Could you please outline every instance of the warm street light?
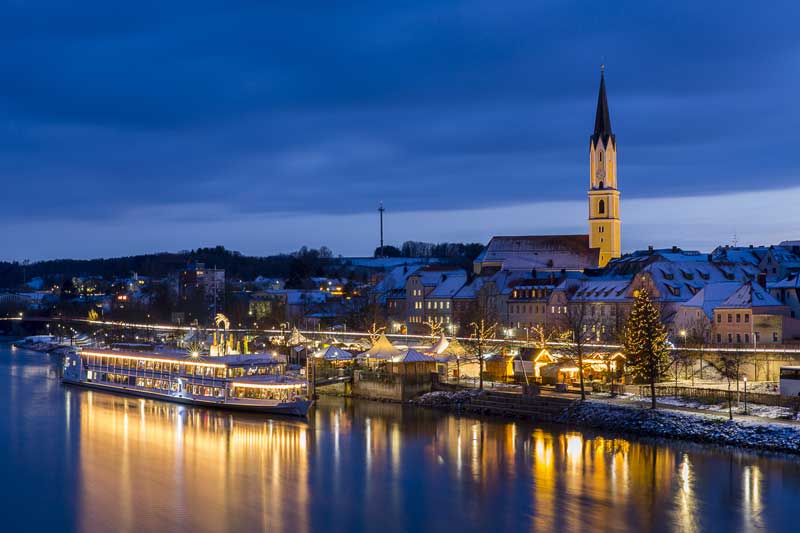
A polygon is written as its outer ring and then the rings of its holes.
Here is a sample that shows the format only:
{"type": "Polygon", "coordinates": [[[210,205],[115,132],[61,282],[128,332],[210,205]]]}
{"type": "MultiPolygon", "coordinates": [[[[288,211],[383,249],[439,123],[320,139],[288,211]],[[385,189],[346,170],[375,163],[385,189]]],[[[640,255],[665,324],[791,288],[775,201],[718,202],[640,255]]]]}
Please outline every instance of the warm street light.
{"type": "Polygon", "coordinates": [[[744,388],[744,414],[746,415],[748,414],[747,395],[747,376],[745,375],[743,376],[744,388]]]}

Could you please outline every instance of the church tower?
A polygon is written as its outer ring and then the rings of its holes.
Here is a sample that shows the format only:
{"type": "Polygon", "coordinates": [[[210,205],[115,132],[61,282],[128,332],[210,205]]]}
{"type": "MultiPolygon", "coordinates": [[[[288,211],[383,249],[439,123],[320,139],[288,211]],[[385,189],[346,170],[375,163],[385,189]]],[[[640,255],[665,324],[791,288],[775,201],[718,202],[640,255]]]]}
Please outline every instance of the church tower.
{"type": "Polygon", "coordinates": [[[619,201],[619,193],[617,181],[617,148],[615,136],[612,132],[604,78],[604,69],[601,68],[601,76],[594,131],[590,139],[590,188],[588,192],[589,212],[590,247],[600,249],[599,266],[605,266],[608,261],[621,256],[621,227],[619,201]]]}

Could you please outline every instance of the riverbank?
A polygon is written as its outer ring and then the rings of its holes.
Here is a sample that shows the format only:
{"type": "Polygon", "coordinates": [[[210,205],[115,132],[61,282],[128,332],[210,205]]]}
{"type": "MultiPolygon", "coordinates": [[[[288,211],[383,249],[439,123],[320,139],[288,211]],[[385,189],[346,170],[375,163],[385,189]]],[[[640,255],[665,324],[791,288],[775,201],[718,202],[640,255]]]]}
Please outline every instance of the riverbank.
{"type": "MultiPolygon", "coordinates": [[[[615,405],[600,401],[589,400],[584,402],[572,401],[559,415],[548,419],[555,423],[640,436],[683,440],[697,443],[730,446],[758,451],[768,451],[800,455],[800,427],[776,422],[744,422],[707,414],[679,412],[667,410],[652,410],[639,407],[615,405]]],[[[472,405],[480,404],[483,393],[475,391],[437,392],[424,395],[412,403],[421,406],[451,410],[457,412],[473,412],[472,405]]]]}

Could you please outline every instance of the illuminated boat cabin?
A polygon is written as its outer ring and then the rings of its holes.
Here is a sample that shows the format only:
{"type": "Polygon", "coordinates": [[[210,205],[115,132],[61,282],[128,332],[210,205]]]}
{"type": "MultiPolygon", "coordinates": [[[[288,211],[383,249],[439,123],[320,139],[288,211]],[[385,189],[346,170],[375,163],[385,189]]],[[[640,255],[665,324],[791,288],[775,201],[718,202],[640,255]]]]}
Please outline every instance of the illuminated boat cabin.
{"type": "Polygon", "coordinates": [[[115,389],[135,390],[156,395],[166,395],[170,398],[246,404],[251,400],[290,402],[305,395],[307,387],[306,382],[285,375],[286,365],[285,359],[265,354],[251,355],[235,355],[219,357],[193,357],[179,354],[124,352],[105,350],[83,350],[79,353],[70,354],[65,358],[64,379],[69,381],[115,389]]]}

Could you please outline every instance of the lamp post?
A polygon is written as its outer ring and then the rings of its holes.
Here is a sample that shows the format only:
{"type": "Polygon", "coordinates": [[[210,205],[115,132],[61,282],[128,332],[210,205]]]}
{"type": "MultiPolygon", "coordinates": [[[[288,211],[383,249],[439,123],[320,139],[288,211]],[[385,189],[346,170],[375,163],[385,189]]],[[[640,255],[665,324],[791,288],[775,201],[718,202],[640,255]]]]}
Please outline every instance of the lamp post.
{"type": "Polygon", "coordinates": [[[745,375],[743,376],[744,390],[744,414],[746,415],[748,414],[747,393],[747,376],[745,375]]]}
{"type": "MultiPolygon", "coordinates": [[[[685,329],[681,329],[679,333],[681,337],[682,338],[684,351],[686,350],[687,340],[687,332],[685,329]]],[[[692,368],[691,377],[691,381],[693,387],[694,385],[694,369],[692,368]]]]}

